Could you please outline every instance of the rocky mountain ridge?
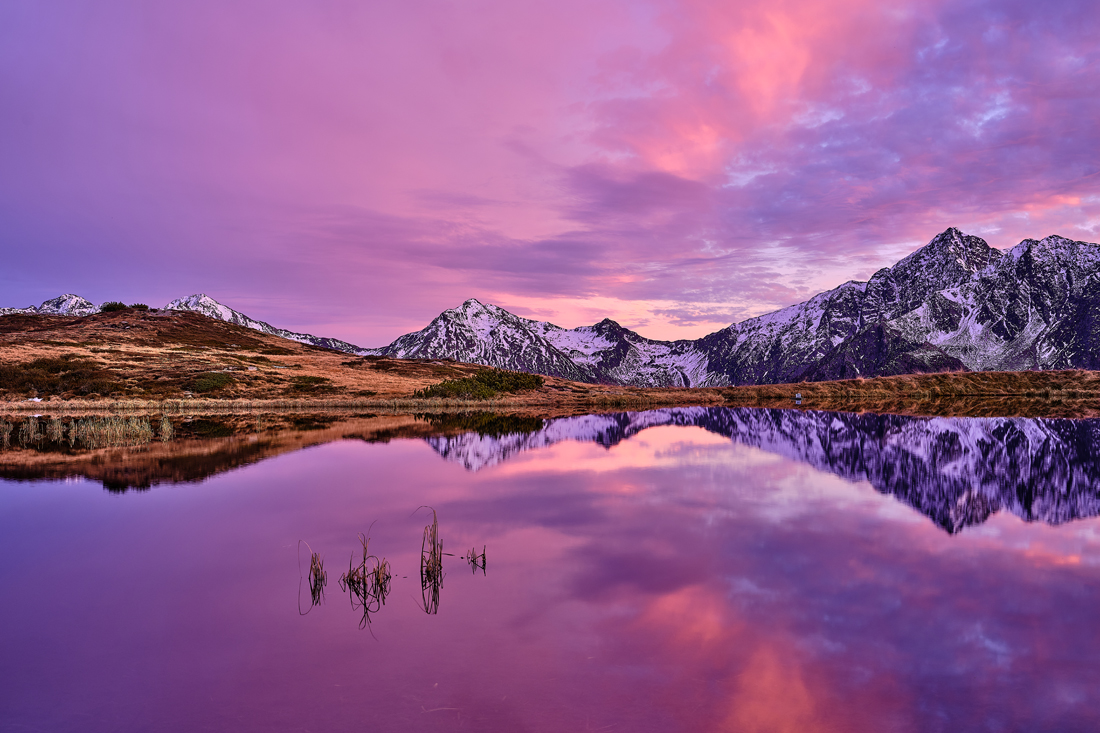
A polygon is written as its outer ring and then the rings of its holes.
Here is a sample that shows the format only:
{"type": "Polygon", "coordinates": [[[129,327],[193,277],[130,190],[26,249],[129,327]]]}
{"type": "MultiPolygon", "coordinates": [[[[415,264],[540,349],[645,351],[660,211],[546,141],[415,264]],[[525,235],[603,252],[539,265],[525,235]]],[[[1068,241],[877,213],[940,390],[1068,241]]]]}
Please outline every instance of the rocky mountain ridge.
{"type": "MultiPolygon", "coordinates": [[[[212,318],[303,343],[354,354],[365,352],[362,348],[341,340],[292,331],[275,327],[266,322],[257,320],[218,302],[204,293],[200,293],[174,300],[165,305],[163,310],[183,310],[197,312],[212,318]]],[[[75,294],[65,294],[44,302],[39,306],[29,306],[22,308],[0,308],[0,316],[14,314],[40,314],[82,317],[100,312],[101,306],[75,294]]]]}
{"type": "Polygon", "coordinates": [[[341,340],[292,331],[275,327],[266,322],[253,319],[242,313],[222,304],[203,293],[200,293],[171,301],[165,306],[165,310],[185,310],[201,313],[206,316],[298,342],[349,353],[357,354],[365,350],[360,347],[341,340]]]}
{"type": "Polygon", "coordinates": [[[1026,521],[1040,521],[1054,525],[1100,514],[1100,421],[1020,418],[923,418],[887,415],[748,408],[691,407],[662,409],[643,412],[580,416],[548,420],[538,430],[501,435],[481,435],[476,432],[424,439],[440,456],[475,471],[499,464],[524,451],[547,447],[567,440],[595,443],[610,448],[648,428],[667,425],[700,427],[739,443],[796,460],[851,481],[867,481],[880,493],[891,495],[925,515],[950,534],[981,523],[996,511],[1007,511],[1026,521]]]}
{"type": "Polygon", "coordinates": [[[746,320],[696,340],[662,341],[647,339],[607,319],[595,325],[566,330],[552,324],[525,319],[473,299],[443,313],[422,330],[401,337],[388,346],[363,352],[396,357],[447,358],[586,381],[643,386],[713,386],[782,383],[953,370],[1008,370],[1100,367],[1100,246],[1052,235],[1042,240],[1027,239],[1005,253],[952,227],[890,268],[878,271],[866,282],[851,281],[794,306],[746,320]]]}
{"type": "MultiPolygon", "coordinates": [[[[1100,245],[1053,236],[1039,240],[1027,239],[1006,252],[993,248],[983,240],[951,227],[893,266],[879,270],[866,282],[850,281],[799,304],[740,322],[696,340],[663,341],[648,339],[607,318],[594,325],[570,329],[522,317],[473,298],[440,314],[421,330],[404,335],[382,348],[362,348],[341,340],[285,330],[251,318],[201,293],[172,301],[165,308],[192,311],[293,340],[359,355],[455,360],[588,382],[640,386],[716,386],[783,383],[956,370],[1100,369],[1100,245]]],[[[65,295],[34,308],[0,310],[0,314],[18,312],[88,314],[97,308],[79,296],[65,295]]]]}

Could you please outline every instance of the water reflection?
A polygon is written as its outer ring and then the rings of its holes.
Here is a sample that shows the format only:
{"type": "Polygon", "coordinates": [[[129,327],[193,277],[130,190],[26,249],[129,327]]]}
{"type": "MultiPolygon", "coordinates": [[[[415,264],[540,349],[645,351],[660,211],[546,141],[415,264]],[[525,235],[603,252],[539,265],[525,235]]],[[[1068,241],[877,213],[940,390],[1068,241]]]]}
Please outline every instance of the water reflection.
{"type": "Polygon", "coordinates": [[[498,464],[525,451],[543,448],[565,441],[591,442],[610,448],[645,429],[663,425],[694,426],[743,444],[796,460],[853,481],[867,480],[879,491],[893,496],[923,513],[950,534],[982,522],[1002,508],[1027,521],[1055,524],[1100,514],[1100,420],[1013,418],[936,418],[751,408],[677,408],[634,413],[572,417],[552,420],[536,431],[497,436],[472,433],[427,438],[427,442],[443,457],[475,471],[498,464]]]}
{"type": "MultiPolygon", "coordinates": [[[[659,425],[637,434],[638,420],[665,416],[615,416],[619,428],[558,441],[478,472],[439,458],[423,440],[319,442],[186,487],[126,496],[107,495],[83,482],[4,483],[0,492],[0,532],[19,555],[0,567],[0,586],[20,589],[20,602],[0,606],[0,720],[14,730],[346,730],[364,726],[381,731],[821,731],[1082,731],[1099,729],[1100,640],[1095,621],[1100,599],[1100,518],[1053,526],[1000,513],[973,530],[950,536],[892,499],[832,467],[825,471],[756,423],[756,446],[701,426],[659,425]],[[300,618],[287,595],[306,571],[306,551],[342,559],[360,531],[374,520],[369,553],[393,562],[390,593],[384,610],[370,618],[374,639],[355,628],[363,610],[329,601],[300,618]],[[494,544],[494,575],[473,578],[444,552],[448,604],[436,615],[425,614],[419,568],[438,540],[450,548],[494,544]],[[294,557],[300,537],[310,540],[299,568],[294,557]],[[434,506],[439,522],[412,507],[434,506]],[[425,542],[425,528],[436,524],[435,541],[425,542]]],[[[897,424],[863,449],[882,451],[897,424]]]]}
{"type": "Polygon", "coordinates": [[[706,408],[698,407],[547,419],[487,414],[376,416],[339,420],[332,416],[249,417],[246,421],[200,418],[172,422],[164,418],[30,418],[16,424],[0,421],[0,437],[12,446],[0,453],[0,478],[29,479],[74,476],[94,477],[112,492],[147,488],[155,484],[200,481],[216,474],[312,446],[348,440],[382,443],[401,438],[424,438],[439,455],[474,472],[501,464],[522,453],[570,441],[594,443],[609,449],[645,429],[661,426],[694,426],[745,445],[802,462],[852,481],[862,481],[916,509],[951,534],[981,523],[1004,509],[1025,520],[1056,524],[1100,514],[1100,420],[1021,418],[946,418],[750,408],[706,408]],[[283,430],[262,428],[270,423],[283,425],[283,430]]]}

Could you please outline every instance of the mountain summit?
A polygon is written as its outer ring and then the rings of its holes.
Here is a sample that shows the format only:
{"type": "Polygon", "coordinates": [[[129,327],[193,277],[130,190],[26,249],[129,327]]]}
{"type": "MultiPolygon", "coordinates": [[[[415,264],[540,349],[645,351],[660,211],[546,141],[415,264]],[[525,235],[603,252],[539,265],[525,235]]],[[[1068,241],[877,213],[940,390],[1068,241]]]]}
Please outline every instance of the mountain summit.
{"type": "Polygon", "coordinates": [[[425,329],[401,337],[388,346],[362,352],[396,357],[447,358],[586,381],[645,386],[706,386],[777,383],[950,370],[1002,370],[1100,368],[1100,246],[1056,236],[1023,242],[1006,252],[991,247],[982,239],[951,227],[896,264],[878,271],[866,282],[851,281],[797,305],[746,320],[694,341],[660,341],[648,339],[607,319],[595,325],[567,330],[549,323],[521,318],[497,307],[471,300],[438,316],[425,329]]]}
{"type": "MultiPolygon", "coordinates": [[[[365,349],[340,340],[284,330],[251,318],[201,293],[169,302],[167,309],[188,310],[295,341],[360,355],[380,355],[398,358],[443,358],[588,382],[641,386],[715,386],[780,383],[953,370],[1100,369],[1100,246],[1057,236],[1025,240],[1006,252],[993,248],[982,239],[951,227],[891,267],[879,270],[866,282],[850,281],[796,305],[746,320],[696,340],[663,341],[648,339],[609,319],[573,330],[526,318],[472,298],[436,317],[422,330],[404,335],[383,348],[365,349]]],[[[89,315],[99,309],[79,296],[67,294],[36,307],[0,309],[0,313],[43,313],[89,315]]]]}

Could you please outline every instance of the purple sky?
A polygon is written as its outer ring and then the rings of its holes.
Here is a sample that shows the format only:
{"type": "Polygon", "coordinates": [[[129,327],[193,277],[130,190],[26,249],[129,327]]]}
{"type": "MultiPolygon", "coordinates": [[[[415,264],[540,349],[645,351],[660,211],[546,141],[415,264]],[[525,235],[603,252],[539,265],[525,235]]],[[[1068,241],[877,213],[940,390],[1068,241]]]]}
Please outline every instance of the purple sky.
{"type": "Polygon", "coordinates": [[[0,11],[0,306],[32,305],[64,292],[157,305],[200,290],[256,318],[369,346],[382,345],[470,296],[571,328],[609,316],[654,338],[696,337],[887,266],[951,225],[1002,247],[1055,233],[1092,242],[1100,238],[1100,5],[1092,1],[704,0],[463,0],[459,2],[51,2],[7,0],[0,11]]]}

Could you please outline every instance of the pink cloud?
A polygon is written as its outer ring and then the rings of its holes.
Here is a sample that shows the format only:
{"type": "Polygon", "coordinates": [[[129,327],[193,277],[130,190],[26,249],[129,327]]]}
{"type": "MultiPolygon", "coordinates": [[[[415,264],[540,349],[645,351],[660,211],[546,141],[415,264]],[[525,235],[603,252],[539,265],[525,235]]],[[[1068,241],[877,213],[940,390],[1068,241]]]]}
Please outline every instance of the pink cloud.
{"type": "Polygon", "coordinates": [[[865,277],[952,224],[987,237],[997,247],[1052,233],[1095,240],[1100,229],[1098,52],[1090,34],[1100,10],[1086,2],[875,3],[859,0],[711,3],[692,0],[540,4],[489,1],[386,4],[194,3],[184,9],[123,2],[42,7],[9,5],[0,11],[0,242],[9,264],[0,281],[13,306],[72,289],[92,298],[161,301],[203,289],[285,327],[336,329],[331,335],[378,345],[471,295],[539,313],[588,314],[597,303],[652,336],[700,335],[733,319],[781,307],[852,277],[865,277]]]}

